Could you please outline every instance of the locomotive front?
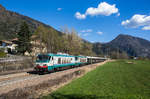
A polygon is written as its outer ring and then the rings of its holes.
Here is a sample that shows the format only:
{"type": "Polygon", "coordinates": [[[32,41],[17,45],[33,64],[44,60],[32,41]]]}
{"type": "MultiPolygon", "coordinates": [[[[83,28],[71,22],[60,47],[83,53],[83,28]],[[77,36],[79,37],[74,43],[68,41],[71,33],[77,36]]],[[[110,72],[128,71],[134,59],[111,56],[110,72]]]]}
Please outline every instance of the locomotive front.
{"type": "Polygon", "coordinates": [[[38,72],[47,72],[48,71],[48,67],[50,64],[51,56],[42,54],[38,55],[36,59],[36,63],[35,70],[38,72]]]}

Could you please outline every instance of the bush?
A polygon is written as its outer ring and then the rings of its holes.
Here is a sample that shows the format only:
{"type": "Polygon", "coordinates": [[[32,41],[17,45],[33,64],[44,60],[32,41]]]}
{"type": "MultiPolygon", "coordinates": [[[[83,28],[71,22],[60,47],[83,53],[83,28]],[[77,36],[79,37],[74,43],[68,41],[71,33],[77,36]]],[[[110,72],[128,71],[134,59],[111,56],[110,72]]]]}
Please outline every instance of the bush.
{"type": "Polygon", "coordinates": [[[126,52],[117,52],[113,51],[112,53],[111,51],[110,57],[113,59],[128,59],[129,57],[126,52]]]}
{"type": "Polygon", "coordinates": [[[7,54],[3,52],[0,51],[0,58],[5,57],[6,57],[7,54]]]}

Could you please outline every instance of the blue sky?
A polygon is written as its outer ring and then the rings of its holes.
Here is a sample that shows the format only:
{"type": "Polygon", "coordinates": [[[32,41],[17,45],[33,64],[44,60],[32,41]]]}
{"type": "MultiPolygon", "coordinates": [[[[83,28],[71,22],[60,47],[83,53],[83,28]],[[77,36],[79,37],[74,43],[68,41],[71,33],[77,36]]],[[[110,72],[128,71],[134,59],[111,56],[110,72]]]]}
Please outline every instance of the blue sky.
{"type": "Polygon", "coordinates": [[[150,40],[150,0],[0,0],[0,4],[1,4],[9,10],[14,11],[19,13],[30,17],[45,23],[55,28],[56,29],[60,30],[61,27],[75,28],[80,36],[85,39],[92,42],[106,42],[110,41],[120,34],[126,34],[144,38],[145,39],[150,40]]]}

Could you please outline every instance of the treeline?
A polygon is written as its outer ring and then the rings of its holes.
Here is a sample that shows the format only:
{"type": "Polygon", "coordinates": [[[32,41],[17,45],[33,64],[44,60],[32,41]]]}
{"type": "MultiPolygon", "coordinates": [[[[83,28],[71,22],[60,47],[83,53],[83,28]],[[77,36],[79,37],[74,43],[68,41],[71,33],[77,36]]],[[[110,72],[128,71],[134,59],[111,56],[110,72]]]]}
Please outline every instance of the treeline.
{"type": "Polygon", "coordinates": [[[27,23],[23,22],[18,33],[18,43],[17,52],[20,54],[25,54],[25,52],[31,53],[35,53],[34,52],[37,54],[31,54],[29,55],[34,55],[38,54],[35,52],[39,49],[38,53],[59,53],[57,52],[67,53],[71,55],[76,55],[95,56],[100,56],[104,57],[105,56],[115,59],[122,59],[129,58],[127,54],[127,53],[117,50],[112,50],[114,49],[108,50],[104,50],[99,46],[95,44],[90,43],[84,40],[78,36],[78,34],[75,29],[68,30],[70,29],[66,28],[62,28],[60,33],[51,28],[46,27],[42,25],[41,25],[36,29],[34,33],[32,33],[31,34],[30,29],[27,23]],[[98,50],[101,49],[98,53],[96,50],[98,50]],[[33,43],[31,45],[31,42],[35,42],[33,43]],[[97,52],[96,54],[93,52],[97,52]]]}
{"type": "Polygon", "coordinates": [[[66,53],[73,55],[94,55],[94,52],[92,52],[92,44],[89,43],[84,41],[80,38],[75,30],[75,29],[68,30],[70,29],[67,28],[61,29],[61,33],[58,32],[53,30],[53,29],[45,27],[41,25],[36,29],[36,30],[34,34],[36,37],[35,36],[34,40],[38,40],[42,43],[44,43],[47,49],[47,53],[55,53],[59,52],[66,53]]]}
{"type": "Polygon", "coordinates": [[[80,38],[75,30],[75,29],[68,30],[70,29],[66,28],[61,29],[61,32],[58,32],[51,28],[46,27],[42,25],[41,25],[36,29],[34,33],[31,33],[29,28],[27,24],[25,22],[21,25],[20,30],[18,33],[18,48],[17,46],[18,53],[23,54],[26,52],[31,53],[36,49],[33,49],[33,47],[36,47],[41,49],[40,53],[42,53],[44,48],[46,48],[46,51],[43,53],[55,53],[59,52],[66,53],[73,55],[92,55],[92,56],[95,55],[93,51],[92,50],[92,44],[83,40],[80,38]],[[31,44],[31,42],[35,42],[35,44],[31,44]],[[37,44],[38,42],[38,46],[37,44]]]}

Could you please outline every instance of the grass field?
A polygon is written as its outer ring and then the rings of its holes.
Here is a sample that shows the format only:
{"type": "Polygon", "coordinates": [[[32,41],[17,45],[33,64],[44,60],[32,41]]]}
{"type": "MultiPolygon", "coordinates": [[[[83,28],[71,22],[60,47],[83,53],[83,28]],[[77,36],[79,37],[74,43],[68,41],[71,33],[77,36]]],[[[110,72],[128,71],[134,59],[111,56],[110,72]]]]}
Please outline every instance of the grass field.
{"type": "Polygon", "coordinates": [[[71,83],[61,88],[47,96],[44,96],[43,99],[150,99],[150,61],[132,60],[120,60],[116,61],[107,63],[88,73],[84,76],[71,82],[71,83]],[[132,62],[134,63],[128,63],[128,61],[132,62]]]}

